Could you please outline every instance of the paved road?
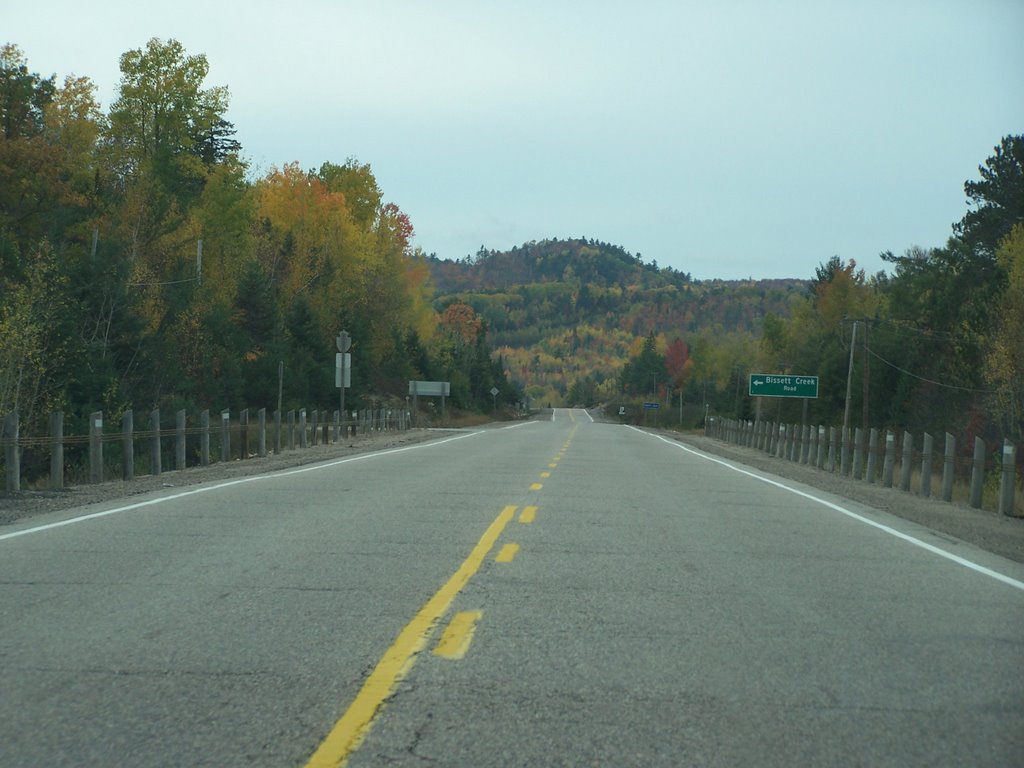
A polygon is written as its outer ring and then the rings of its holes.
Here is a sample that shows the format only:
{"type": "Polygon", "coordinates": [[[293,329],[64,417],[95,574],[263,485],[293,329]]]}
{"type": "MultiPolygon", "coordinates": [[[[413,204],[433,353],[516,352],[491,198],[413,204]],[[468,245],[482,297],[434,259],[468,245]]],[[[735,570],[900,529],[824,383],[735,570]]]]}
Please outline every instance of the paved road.
{"type": "Polygon", "coordinates": [[[499,766],[553,765],[776,766],[813,765],[1023,765],[1024,755],[1024,567],[876,511],[788,482],[785,488],[631,427],[593,423],[583,411],[555,410],[553,420],[449,434],[436,442],[232,482],[155,495],[120,511],[115,505],[66,512],[0,528],[0,766],[235,766],[378,765],[499,766]]]}

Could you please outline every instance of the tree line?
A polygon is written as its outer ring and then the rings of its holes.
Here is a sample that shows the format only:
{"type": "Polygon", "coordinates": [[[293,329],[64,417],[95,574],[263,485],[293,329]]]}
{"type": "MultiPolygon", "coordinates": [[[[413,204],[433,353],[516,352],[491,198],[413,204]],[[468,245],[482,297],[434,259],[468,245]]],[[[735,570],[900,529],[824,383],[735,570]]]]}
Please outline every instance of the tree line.
{"type": "Polygon", "coordinates": [[[338,402],[334,381],[334,337],[343,329],[350,332],[353,376],[348,403],[354,408],[389,399],[404,402],[408,379],[451,380],[454,406],[490,409],[492,386],[500,389],[502,403],[521,398],[487,347],[486,328],[467,306],[435,310],[425,255],[410,245],[413,228],[408,216],[394,203],[386,202],[369,165],[351,158],[307,171],[291,162],[252,179],[228,114],[229,89],[206,85],[207,57],[188,53],[178,41],[153,39],[143,47],[122,54],[117,98],[103,111],[90,78],[69,75],[62,81],[31,71],[25,54],[13,43],[0,47],[0,412],[19,411],[24,430],[42,430],[47,412],[60,409],[76,415],[100,409],[114,417],[128,407],[221,408],[277,404],[279,366],[283,367],[283,408],[338,402]]]}
{"type": "MultiPolygon", "coordinates": [[[[819,398],[809,402],[808,419],[814,423],[842,423],[849,403],[851,425],[904,427],[915,431],[948,429],[1024,440],[1024,135],[1007,135],[979,168],[979,178],[964,183],[969,208],[943,247],[907,249],[902,255],[881,254],[892,270],[869,275],[852,260],[834,256],[819,265],[803,296],[792,303],[787,314],[767,312],[759,337],[741,331],[690,337],[687,368],[682,378],[672,376],[669,349],[674,330],[667,327],[649,335],[618,375],[619,394],[637,397],[656,392],[663,398],[681,391],[686,402],[706,404],[718,413],[748,419],[756,416],[757,402],[747,396],[747,377],[751,372],[808,374],[820,376],[819,398]]],[[[778,400],[761,403],[764,418],[800,421],[803,403],[778,400]]]]}

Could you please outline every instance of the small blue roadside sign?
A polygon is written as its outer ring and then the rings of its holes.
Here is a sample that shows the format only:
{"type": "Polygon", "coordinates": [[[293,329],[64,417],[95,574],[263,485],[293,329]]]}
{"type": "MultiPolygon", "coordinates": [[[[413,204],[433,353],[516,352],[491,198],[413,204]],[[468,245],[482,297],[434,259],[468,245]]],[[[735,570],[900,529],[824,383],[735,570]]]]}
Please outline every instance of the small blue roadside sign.
{"type": "Polygon", "coordinates": [[[660,404],[656,402],[645,402],[642,406],[646,409],[658,409],[660,406],[660,404]]]}

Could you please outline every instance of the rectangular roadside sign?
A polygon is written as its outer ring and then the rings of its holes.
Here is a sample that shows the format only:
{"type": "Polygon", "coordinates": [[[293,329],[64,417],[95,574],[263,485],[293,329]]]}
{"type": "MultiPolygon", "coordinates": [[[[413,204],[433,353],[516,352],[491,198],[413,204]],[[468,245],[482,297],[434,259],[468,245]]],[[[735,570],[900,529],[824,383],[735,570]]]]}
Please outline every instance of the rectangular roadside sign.
{"type": "Polygon", "coordinates": [[[787,397],[816,399],[818,395],[818,376],[781,374],[750,374],[749,389],[749,395],[760,397],[787,397]]]}

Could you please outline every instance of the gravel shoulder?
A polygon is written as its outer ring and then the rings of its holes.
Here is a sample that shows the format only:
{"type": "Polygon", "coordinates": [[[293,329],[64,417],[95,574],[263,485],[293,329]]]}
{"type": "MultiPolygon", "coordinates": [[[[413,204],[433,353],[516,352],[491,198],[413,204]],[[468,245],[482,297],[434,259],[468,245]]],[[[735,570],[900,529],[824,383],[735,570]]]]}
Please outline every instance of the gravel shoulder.
{"type": "Polygon", "coordinates": [[[1024,564],[1024,518],[1009,517],[993,511],[972,508],[965,504],[923,497],[896,489],[869,484],[768,455],[755,449],[737,446],[701,435],[658,432],[663,436],[710,454],[827,492],[922,525],[935,531],[965,541],[985,550],[1024,564]]]}

